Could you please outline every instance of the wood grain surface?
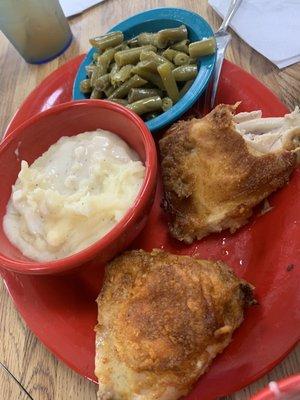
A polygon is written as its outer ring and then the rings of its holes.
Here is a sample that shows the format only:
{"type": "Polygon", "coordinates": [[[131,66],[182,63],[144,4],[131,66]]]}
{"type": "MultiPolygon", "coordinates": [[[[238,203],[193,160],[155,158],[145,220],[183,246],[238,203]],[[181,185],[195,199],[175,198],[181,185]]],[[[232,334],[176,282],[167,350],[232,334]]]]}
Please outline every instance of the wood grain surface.
{"type": "MultiPolygon", "coordinates": [[[[206,18],[215,30],[220,24],[221,20],[207,4],[207,0],[126,0],[108,0],[69,20],[74,35],[74,39],[70,47],[63,55],[49,63],[41,66],[28,65],[21,58],[3,35],[0,35],[0,110],[1,114],[0,125],[0,137],[15,112],[27,95],[51,72],[75,56],[87,51],[89,47],[88,38],[105,32],[114,24],[127,17],[143,10],[158,7],[169,6],[186,8],[197,12],[206,18]]],[[[35,337],[28,329],[17,312],[2,282],[0,286],[0,359],[24,385],[34,400],[96,400],[96,386],[78,375],[55,358],[35,337]]],[[[227,53],[226,57],[254,75],[274,92],[291,109],[300,102],[300,64],[280,70],[251,48],[233,33],[232,41],[227,53]]],[[[300,348],[298,347],[279,365],[272,371],[261,379],[237,393],[222,400],[245,400],[264,386],[271,380],[277,380],[300,371],[300,348]]],[[[10,378],[0,369],[0,400],[24,400],[28,398],[10,378]]]]}

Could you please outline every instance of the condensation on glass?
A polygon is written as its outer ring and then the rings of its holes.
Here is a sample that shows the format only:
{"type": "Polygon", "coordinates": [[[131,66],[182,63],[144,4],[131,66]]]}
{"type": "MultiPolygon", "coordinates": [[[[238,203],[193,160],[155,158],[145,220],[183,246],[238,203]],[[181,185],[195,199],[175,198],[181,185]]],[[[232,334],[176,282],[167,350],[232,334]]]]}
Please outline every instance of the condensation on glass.
{"type": "Polygon", "coordinates": [[[58,0],[0,0],[0,28],[9,40],[25,60],[30,63],[42,63],[51,60],[63,52],[68,46],[72,39],[72,34],[67,20],[62,10],[58,0]]]}

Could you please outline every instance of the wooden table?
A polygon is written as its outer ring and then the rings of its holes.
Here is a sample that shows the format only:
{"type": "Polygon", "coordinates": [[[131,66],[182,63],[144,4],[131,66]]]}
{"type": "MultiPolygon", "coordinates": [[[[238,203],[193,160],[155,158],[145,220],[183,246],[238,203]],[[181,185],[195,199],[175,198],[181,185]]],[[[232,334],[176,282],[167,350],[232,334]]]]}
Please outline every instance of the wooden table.
{"type": "MultiPolygon", "coordinates": [[[[180,7],[193,10],[204,16],[215,29],[220,25],[221,20],[207,4],[207,0],[156,0],[109,0],[70,20],[74,38],[72,45],[63,55],[49,63],[41,66],[27,65],[16,52],[3,35],[0,36],[0,108],[1,112],[0,129],[0,137],[16,110],[31,91],[38,84],[50,73],[70,59],[79,54],[86,52],[89,48],[88,38],[107,31],[110,26],[127,17],[143,10],[157,7],[168,6],[180,7]]],[[[4,363],[22,383],[30,393],[34,400],[94,400],[96,396],[96,386],[81,377],[67,367],[53,356],[47,350],[26,327],[16,310],[2,282],[0,282],[0,361],[4,363]]],[[[300,105],[300,63],[281,71],[242,41],[237,35],[233,34],[233,39],[227,53],[227,58],[251,73],[269,87],[292,110],[296,104],[300,105]]],[[[279,365],[267,375],[238,393],[226,398],[228,400],[245,400],[272,380],[276,380],[300,371],[300,347],[297,348],[279,365]]],[[[26,400],[27,396],[19,390],[18,386],[0,369],[0,396],[2,400],[26,400]]]]}

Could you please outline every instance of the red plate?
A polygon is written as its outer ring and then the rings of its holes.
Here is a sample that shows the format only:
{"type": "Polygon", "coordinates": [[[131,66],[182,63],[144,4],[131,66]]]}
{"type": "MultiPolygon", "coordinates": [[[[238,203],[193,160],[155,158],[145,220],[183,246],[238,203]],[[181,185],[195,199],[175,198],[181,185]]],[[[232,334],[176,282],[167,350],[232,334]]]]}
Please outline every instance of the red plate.
{"type": "MultiPolygon", "coordinates": [[[[146,228],[134,245],[147,250],[157,247],[179,254],[187,254],[207,258],[224,260],[241,276],[256,286],[256,293],[260,304],[248,310],[245,321],[235,334],[233,341],[223,354],[218,356],[207,374],[201,378],[188,399],[196,399],[207,400],[226,395],[238,390],[255,380],[275,366],[293,347],[299,338],[300,326],[300,267],[299,263],[300,211],[299,193],[300,187],[300,169],[293,173],[290,184],[269,198],[273,209],[263,216],[257,214],[248,225],[231,236],[228,232],[217,235],[213,235],[191,246],[183,245],[170,238],[167,231],[165,216],[160,208],[161,194],[161,187],[159,182],[155,203],[146,228]]],[[[89,273],[56,277],[19,275],[1,271],[2,275],[11,296],[28,326],[51,351],[81,375],[94,381],[94,335],[93,328],[96,322],[96,308],[95,299],[100,289],[103,275],[103,268],[99,268],[96,277],[89,273]]],[[[229,62],[225,62],[222,72],[218,102],[230,103],[242,100],[241,110],[262,109],[265,116],[276,115],[280,116],[287,112],[286,107],[266,88],[253,77],[229,62]]],[[[28,117],[51,106],[71,99],[72,81],[83,56],[79,56],[51,74],[38,88],[34,90],[16,114],[8,129],[8,133],[28,117]]]]}

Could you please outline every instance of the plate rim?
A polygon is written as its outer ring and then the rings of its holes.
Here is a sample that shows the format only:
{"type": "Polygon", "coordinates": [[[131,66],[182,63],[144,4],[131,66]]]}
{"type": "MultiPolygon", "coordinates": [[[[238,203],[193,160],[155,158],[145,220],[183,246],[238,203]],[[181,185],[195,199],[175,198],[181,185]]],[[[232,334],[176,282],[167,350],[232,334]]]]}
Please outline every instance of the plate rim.
{"type": "MultiPolygon", "coordinates": [[[[36,330],[32,330],[29,323],[23,318],[23,314],[19,311],[19,307],[12,292],[7,284],[7,280],[3,278],[6,288],[22,318],[22,319],[29,328],[38,338],[46,347],[49,351],[71,368],[82,376],[85,376],[87,379],[92,380],[91,378],[84,374],[80,373],[78,368],[67,360],[67,359],[60,355],[48,344],[36,333],[36,330]]],[[[258,372],[251,378],[247,380],[247,385],[248,385],[255,381],[272,369],[275,365],[279,364],[296,345],[299,339],[298,338],[290,347],[275,360],[269,365],[262,369],[258,372]]],[[[39,86],[30,93],[19,108],[15,114],[8,127],[6,130],[6,134],[9,134],[10,126],[12,126],[12,122],[17,119],[19,114],[22,110],[23,105],[27,103],[30,98],[39,87],[43,86],[45,80],[50,81],[53,74],[57,73],[57,70],[55,70],[47,77],[41,82],[39,86]]],[[[271,90],[264,85],[258,80],[246,71],[243,70],[238,66],[230,62],[225,60],[225,64],[231,65],[241,71],[245,74],[249,75],[253,79],[255,79],[256,83],[266,91],[270,93],[274,96],[271,90]]],[[[65,67],[70,63],[78,61],[83,56],[78,56],[76,57],[60,67],[59,69],[65,67]]],[[[235,392],[246,386],[242,383],[235,388],[235,392]]],[[[276,97],[279,103],[286,109],[288,108],[276,97]]],[[[3,276],[3,273],[0,269],[0,272],[3,276]]],[[[13,273],[7,272],[9,275],[13,273]]],[[[234,393],[233,391],[227,394],[234,393]]]]}

